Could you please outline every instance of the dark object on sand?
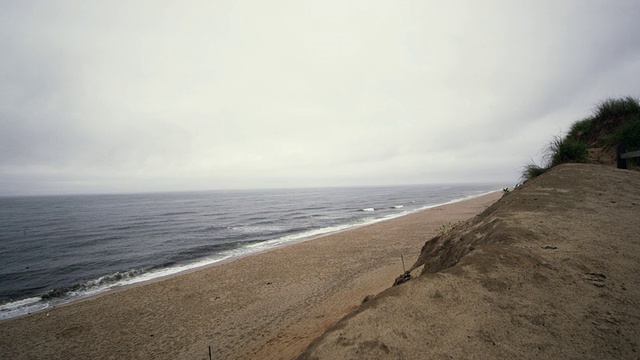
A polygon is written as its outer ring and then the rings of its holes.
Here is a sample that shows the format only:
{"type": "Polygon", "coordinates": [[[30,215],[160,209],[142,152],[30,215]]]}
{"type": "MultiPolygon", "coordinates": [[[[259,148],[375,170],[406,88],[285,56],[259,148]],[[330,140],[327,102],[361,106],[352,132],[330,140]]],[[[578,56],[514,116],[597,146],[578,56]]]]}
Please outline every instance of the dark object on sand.
{"type": "Polygon", "coordinates": [[[411,279],[411,275],[409,271],[405,271],[404,274],[395,279],[393,286],[399,285],[408,281],[411,279]]]}
{"type": "Polygon", "coordinates": [[[367,295],[362,301],[363,304],[369,301],[375,297],[375,295],[367,295]]]}

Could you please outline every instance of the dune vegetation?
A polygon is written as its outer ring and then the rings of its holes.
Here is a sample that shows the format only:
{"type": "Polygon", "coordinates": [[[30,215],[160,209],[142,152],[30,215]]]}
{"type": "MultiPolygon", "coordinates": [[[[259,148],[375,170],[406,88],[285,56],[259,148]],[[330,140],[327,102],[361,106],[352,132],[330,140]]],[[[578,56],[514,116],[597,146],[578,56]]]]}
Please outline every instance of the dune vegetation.
{"type": "MultiPolygon", "coordinates": [[[[565,163],[599,163],[610,164],[615,162],[616,147],[620,144],[624,145],[627,151],[640,150],[640,101],[636,98],[628,96],[623,98],[608,99],[598,104],[592,115],[584,119],[574,122],[571,126],[566,136],[562,137],[558,136],[554,137],[547,147],[544,152],[542,164],[538,164],[532,161],[525,165],[522,172],[522,179],[528,180],[538,176],[555,166],[565,163]]],[[[637,166],[640,162],[638,159],[632,159],[631,163],[637,166]]]]}

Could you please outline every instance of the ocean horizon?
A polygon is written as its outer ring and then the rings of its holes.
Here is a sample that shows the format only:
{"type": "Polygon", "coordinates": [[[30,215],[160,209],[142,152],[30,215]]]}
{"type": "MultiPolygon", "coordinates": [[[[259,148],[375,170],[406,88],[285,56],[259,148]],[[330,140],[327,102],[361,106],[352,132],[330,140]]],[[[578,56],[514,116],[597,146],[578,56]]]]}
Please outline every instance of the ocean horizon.
{"type": "Polygon", "coordinates": [[[123,194],[22,196],[0,197],[0,253],[3,260],[0,264],[0,319],[6,319],[42,310],[105,292],[115,288],[156,279],[298,241],[394,218],[432,207],[472,198],[501,189],[497,184],[454,185],[429,185],[261,190],[232,190],[123,194]]]}

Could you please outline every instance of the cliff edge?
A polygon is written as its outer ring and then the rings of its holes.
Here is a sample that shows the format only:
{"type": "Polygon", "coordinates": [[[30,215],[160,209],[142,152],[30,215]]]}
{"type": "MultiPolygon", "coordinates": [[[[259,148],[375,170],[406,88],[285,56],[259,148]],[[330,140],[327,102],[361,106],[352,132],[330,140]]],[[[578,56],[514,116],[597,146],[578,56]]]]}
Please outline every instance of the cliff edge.
{"type": "Polygon", "coordinates": [[[392,287],[365,303],[313,342],[300,359],[413,359],[578,358],[583,359],[636,358],[640,356],[640,218],[640,172],[623,170],[601,165],[583,164],[566,164],[555,167],[504,196],[496,203],[470,221],[443,228],[440,235],[426,242],[412,271],[421,275],[401,285],[392,287]]]}

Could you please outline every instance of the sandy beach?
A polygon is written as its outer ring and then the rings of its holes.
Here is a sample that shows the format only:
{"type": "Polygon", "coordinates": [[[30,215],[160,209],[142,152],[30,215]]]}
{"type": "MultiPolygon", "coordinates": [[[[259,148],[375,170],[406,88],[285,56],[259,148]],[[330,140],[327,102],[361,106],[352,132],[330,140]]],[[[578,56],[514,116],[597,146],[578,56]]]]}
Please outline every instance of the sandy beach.
{"type": "Polygon", "coordinates": [[[500,191],[477,198],[428,210],[398,218],[298,243],[162,280],[116,291],[42,312],[0,322],[0,357],[7,359],[137,359],[142,358],[165,359],[207,359],[210,345],[214,359],[290,359],[302,353],[311,341],[360,305],[365,297],[377,294],[390,287],[394,279],[403,272],[402,254],[408,267],[415,262],[425,241],[437,234],[443,227],[476,216],[502,196],[500,191]]]}

